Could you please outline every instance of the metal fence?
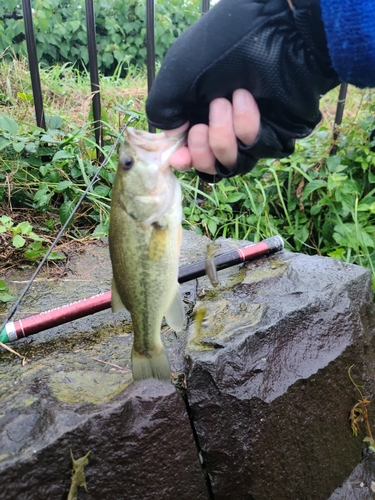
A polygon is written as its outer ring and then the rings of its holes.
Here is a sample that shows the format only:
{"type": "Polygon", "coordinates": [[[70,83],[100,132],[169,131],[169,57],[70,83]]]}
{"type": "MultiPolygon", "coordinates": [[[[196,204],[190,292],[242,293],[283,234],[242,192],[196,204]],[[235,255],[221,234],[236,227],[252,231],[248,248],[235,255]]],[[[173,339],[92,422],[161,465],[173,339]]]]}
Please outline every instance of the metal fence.
{"type": "MultiPolygon", "coordinates": [[[[103,140],[101,117],[101,101],[96,39],[94,0],[85,0],[86,25],[87,29],[87,41],[89,57],[89,68],[91,84],[95,137],[97,147],[97,154],[98,160],[101,160],[101,148],[103,140]]],[[[31,0],[22,0],[22,6],[29,66],[32,86],[37,126],[46,129],[45,119],[43,105],[43,99],[41,87],[32,15],[31,0]]],[[[147,69],[148,92],[153,84],[155,76],[155,37],[154,28],[155,24],[154,5],[154,0],[146,0],[146,29],[147,69]]],[[[341,84],[337,105],[333,131],[333,146],[331,150],[331,155],[336,153],[337,148],[336,143],[338,135],[339,125],[341,124],[344,110],[347,91],[347,84],[341,84]]],[[[201,8],[202,14],[208,11],[210,7],[210,0],[202,0],[201,8]]],[[[23,17],[16,13],[8,13],[5,17],[23,17]]],[[[154,128],[150,126],[149,130],[153,132],[154,128]]]]}

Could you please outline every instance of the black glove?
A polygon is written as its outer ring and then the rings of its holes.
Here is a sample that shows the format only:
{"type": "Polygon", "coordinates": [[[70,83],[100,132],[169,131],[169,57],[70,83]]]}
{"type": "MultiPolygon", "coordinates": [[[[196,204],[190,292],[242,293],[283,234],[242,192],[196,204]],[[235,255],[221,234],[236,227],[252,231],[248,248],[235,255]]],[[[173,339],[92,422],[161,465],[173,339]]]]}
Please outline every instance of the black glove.
{"type": "MultiPolygon", "coordinates": [[[[149,122],[157,128],[168,130],[176,128],[189,121],[191,126],[198,123],[208,123],[209,104],[214,98],[225,97],[230,100],[234,90],[241,88],[246,89],[254,96],[261,113],[261,128],[256,142],[248,147],[238,140],[238,161],[236,167],[230,171],[216,161],[218,176],[214,179],[248,173],[260,158],[280,158],[290,155],[294,149],[294,140],[309,135],[322,117],[319,108],[320,96],[339,84],[339,79],[332,66],[328,51],[320,9],[319,0],[221,0],[210,11],[179,37],[168,51],[146,102],[146,110],[149,122]]],[[[206,180],[213,181],[212,176],[198,174],[206,180]]]]}

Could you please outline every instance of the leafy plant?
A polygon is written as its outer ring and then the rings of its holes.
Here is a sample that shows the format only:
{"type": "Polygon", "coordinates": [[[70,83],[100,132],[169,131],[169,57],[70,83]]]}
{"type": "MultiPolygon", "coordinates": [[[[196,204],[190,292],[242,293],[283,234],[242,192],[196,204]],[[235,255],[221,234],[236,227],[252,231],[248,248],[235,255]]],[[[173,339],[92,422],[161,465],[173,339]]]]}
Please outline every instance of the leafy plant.
{"type": "Polygon", "coordinates": [[[9,292],[8,286],[5,281],[1,280],[0,281],[0,302],[5,303],[12,301],[16,299],[16,297],[11,295],[9,292]]]}
{"type": "MultiPolygon", "coordinates": [[[[146,11],[145,2],[138,0],[128,0],[124,3],[120,0],[95,0],[96,36],[99,68],[103,74],[123,73],[129,63],[141,66],[146,64],[146,11]]],[[[33,20],[38,58],[40,62],[49,66],[58,63],[62,64],[68,62],[76,64],[82,69],[88,65],[87,36],[84,0],[71,1],[67,0],[32,0],[33,20]]],[[[175,38],[200,17],[200,0],[169,1],[155,0],[155,57],[160,61],[175,38]]],[[[16,0],[4,0],[0,6],[0,54],[10,46],[17,56],[26,54],[23,19],[4,18],[5,13],[21,12],[20,3],[16,0]]]]}
{"type": "Polygon", "coordinates": [[[369,420],[368,407],[371,402],[369,398],[364,396],[359,385],[355,383],[351,375],[351,370],[354,365],[351,365],[348,370],[348,375],[351,382],[359,393],[360,399],[351,409],[349,418],[352,431],[354,436],[357,436],[360,428],[360,424],[364,423],[366,431],[366,436],[363,441],[369,444],[369,449],[375,453],[375,440],[374,440],[369,420]]]}
{"type": "MultiPolygon", "coordinates": [[[[15,226],[11,218],[7,216],[0,216],[0,236],[3,235],[3,244],[6,245],[8,239],[12,246],[17,249],[23,249],[23,255],[27,260],[38,261],[45,254],[48,249],[49,248],[43,245],[44,240],[34,232],[31,224],[27,221],[23,221],[15,226]]],[[[53,250],[48,258],[51,260],[64,260],[66,256],[53,250]]]]}
{"type": "Polygon", "coordinates": [[[35,241],[41,241],[41,238],[35,234],[32,230],[33,229],[30,223],[26,221],[20,223],[15,227],[11,218],[3,215],[0,219],[0,234],[9,231],[12,235],[11,240],[12,244],[15,248],[19,248],[24,247],[26,243],[26,239],[21,235],[27,236],[35,241]]]}
{"type": "Polygon", "coordinates": [[[198,190],[198,184],[192,173],[181,175],[185,194],[184,201],[185,227],[189,227],[212,238],[220,236],[249,239],[255,242],[275,234],[282,234],[288,248],[313,254],[327,255],[349,262],[367,266],[374,272],[375,260],[375,126],[374,113],[375,107],[372,94],[367,94],[367,104],[356,120],[349,115],[342,126],[337,155],[330,156],[331,132],[324,123],[308,138],[298,141],[294,154],[283,160],[263,160],[247,175],[222,181],[217,185],[208,187],[205,196],[198,190]],[[197,203],[199,196],[204,198],[203,203],[197,203]]]}
{"type": "MultiPolygon", "coordinates": [[[[27,205],[39,211],[58,214],[60,223],[64,224],[72,211],[77,201],[89,183],[97,167],[92,160],[95,154],[95,144],[93,138],[87,137],[86,128],[75,131],[71,134],[61,129],[62,121],[59,117],[47,117],[48,128],[46,132],[31,125],[27,134],[20,134],[18,124],[11,118],[0,114],[0,147],[2,154],[0,161],[0,181],[6,179],[13,185],[10,200],[14,206],[27,205]],[[86,148],[86,159],[82,159],[82,152],[86,148]]],[[[114,167],[110,162],[107,169],[102,169],[100,182],[92,188],[88,198],[94,208],[85,207],[85,217],[97,222],[108,216],[111,186],[114,176],[114,167]]],[[[16,247],[21,241],[23,226],[17,229],[17,237],[14,242],[16,247]]],[[[5,201],[8,194],[4,183],[0,193],[0,200],[5,201]]],[[[14,232],[17,228],[11,227],[10,231],[14,232]]]]}

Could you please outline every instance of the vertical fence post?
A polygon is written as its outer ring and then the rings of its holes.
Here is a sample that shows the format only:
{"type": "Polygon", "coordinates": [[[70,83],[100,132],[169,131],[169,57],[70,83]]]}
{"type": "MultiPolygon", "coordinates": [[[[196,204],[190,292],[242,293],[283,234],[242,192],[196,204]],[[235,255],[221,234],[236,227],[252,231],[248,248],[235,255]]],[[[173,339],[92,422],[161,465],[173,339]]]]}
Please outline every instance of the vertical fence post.
{"type": "MultiPolygon", "coordinates": [[[[153,83],[155,78],[155,21],[154,4],[154,0],[146,0],[146,38],[147,60],[147,71],[148,93],[150,92],[153,83]]],[[[155,127],[149,124],[149,132],[155,132],[155,127]]]]}
{"type": "Polygon", "coordinates": [[[330,155],[332,156],[336,154],[337,150],[337,146],[336,142],[339,135],[338,126],[340,126],[342,122],[343,114],[345,106],[348,84],[343,82],[340,86],[339,94],[335,117],[333,135],[333,147],[331,148],[330,155]]]}
{"type": "Polygon", "coordinates": [[[210,0],[202,0],[202,4],[201,8],[202,14],[207,13],[210,8],[210,0]]]}
{"type": "Polygon", "coordinates": [[[29,0],[22,0],[22,5],[24,21],[26,42],[28,55],[29,67],[31,79],[37,126],[46,130],[46,126],[43,106],[43,102],[40,79],[38,62],[37,58],[35,37],[34,33],[31,4],[29,0]]]}
{"type": "Polygon", "coordinates": [[[101,117],[101,104],[99,79],[97,53],[96,38],[95,20],[94,5],[93,0],[85,0],[86,21],[89,58],[89,66],[91,85],[91,90],[93,94],[92,100],[93,110],[95,138],[97,146],[97,158],[98,162],[102,162],[102,154],[100,150],[103,143],[103,139],[101,117]]]}

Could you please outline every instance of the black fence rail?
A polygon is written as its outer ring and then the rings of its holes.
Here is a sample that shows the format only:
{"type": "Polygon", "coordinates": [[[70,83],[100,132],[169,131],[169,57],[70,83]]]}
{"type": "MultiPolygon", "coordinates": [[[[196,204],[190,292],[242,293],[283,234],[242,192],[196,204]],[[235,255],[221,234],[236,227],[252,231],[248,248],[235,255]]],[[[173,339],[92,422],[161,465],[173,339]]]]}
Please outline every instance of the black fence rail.
{"type": "MultiPolygon", "coordinates": [[[[96,30],[94,0],[85,0],[85,5],[87,36],[87,41],[89,60],[89,69],[91,85],[95,138],[97,146],[97,160],[102,161],[101,150],[103,142],[103,135],[101,117],[101,102],[96,37],[96,30]]],[[[41,87],[32,14],[31,0],[22,0],[22,14],[16,12],[4,14],[4,18],[24,19],[25,34],[28,58],[37,126],[41,128],[46,129],[41,87]]],[[[151,88],[155,77],[155,21],[154,0],[146,0],[146,24],[147,76],[148,92],[151,88]]],[[[348,86],[344,82],[340,88],[333,128],[333,143],[330,154],[334,155],[337,151],[337,140],[339,133],[339,127],[342,122],[348,86]]],[[[201,7],[202,15],[210,9],[210,0],[202,0],[201,7]]],[[[151,132],[155,131],[154,127],[148,126],[151,132]]]]}

